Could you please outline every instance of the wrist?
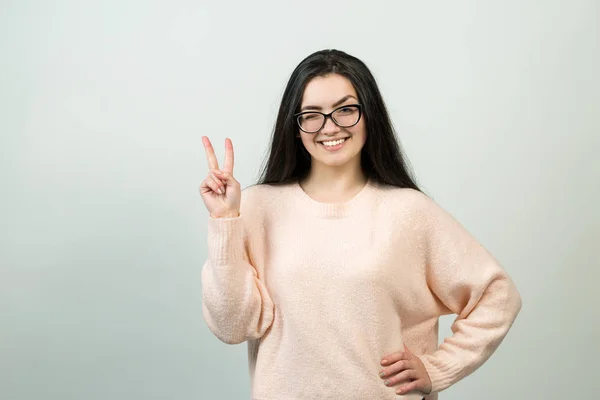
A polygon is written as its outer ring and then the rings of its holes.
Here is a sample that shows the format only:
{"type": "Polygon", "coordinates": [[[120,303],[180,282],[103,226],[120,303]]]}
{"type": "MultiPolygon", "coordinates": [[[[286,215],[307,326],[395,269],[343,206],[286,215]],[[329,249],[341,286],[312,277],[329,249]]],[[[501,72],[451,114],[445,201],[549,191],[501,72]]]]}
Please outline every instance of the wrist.
{"type": "Polygon", "coordinates": [[[210,217],[214,219],[234,218],[236,218],[240,216],[240,214],[239,212],[236,212],[232,213],[228,213],[221,215],[214,215],[210,214],[210,217]]]}

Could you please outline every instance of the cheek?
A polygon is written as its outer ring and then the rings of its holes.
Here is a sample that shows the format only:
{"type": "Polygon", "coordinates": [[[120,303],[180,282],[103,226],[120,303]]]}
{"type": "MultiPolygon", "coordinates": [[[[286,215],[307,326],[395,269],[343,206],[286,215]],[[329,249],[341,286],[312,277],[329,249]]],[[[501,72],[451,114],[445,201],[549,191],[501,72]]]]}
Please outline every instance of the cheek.
{"type": "Polygon", "coordinates": [[[364,126],[361,121],[361,123],[357,132],[361,139],[361,146],[364,146],[367,140],[367,134],[366,130],[364,126]]]}
{"type": "Polygon", "coordinates": [[[309,136],[305,134],[301,134],[301,139],[302,143],[305,148],[309,148],[314,145],[313,139],[312,136],[309,136]]]}

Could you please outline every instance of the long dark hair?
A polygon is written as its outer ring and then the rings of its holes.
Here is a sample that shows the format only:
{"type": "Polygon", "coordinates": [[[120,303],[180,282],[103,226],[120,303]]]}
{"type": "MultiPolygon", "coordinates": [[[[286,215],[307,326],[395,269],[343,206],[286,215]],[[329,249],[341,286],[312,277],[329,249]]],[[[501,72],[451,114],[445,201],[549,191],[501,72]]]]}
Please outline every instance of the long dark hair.
{"type": "Polygon", "coordinates": [[[261,172],[258,184],[282,184],[299,181],[308,175],[311,164],[311,157],[297,136],[299,129],[293,114],[299,111],[304,90],[307,84],[312,78],[334,73],[344,76],[351,82],[355,89],[362,107],[367,135],[366,142],[361,152],[361,165],[365,175],[375,182],[405,188],[420,190],[415,182],[394,130],[381,94],[373,76],[366,65],[359,59],[339,50],[322,50],[309,55],[293,71],[283,94],[271,140],[270,152],[261,172]]]}

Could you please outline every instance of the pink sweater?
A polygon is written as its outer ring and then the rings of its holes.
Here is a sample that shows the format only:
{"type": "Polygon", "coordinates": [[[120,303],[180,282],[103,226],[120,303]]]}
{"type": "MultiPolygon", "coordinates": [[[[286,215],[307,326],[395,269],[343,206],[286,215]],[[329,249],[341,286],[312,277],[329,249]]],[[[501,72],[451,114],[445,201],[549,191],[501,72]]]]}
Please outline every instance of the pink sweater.
{"type": "Polygon", "coordinates": [[[403,350],[404,343],[422,359],[433,383],[433,391],[426,399],[437,399],[437,393],[473,372],[489,358],[506,335],[521,307],[521,298],[513,282],[492,255],[449,214],[428,197],[415,190],[382,186],[370,181],[361,192],[348,202],[334,204],[317,202],[307,195],[298,184],[282,186],[259,185],[244,189],[239,218],[208,219],[208,259],[202,270],[203,314],[209,328],[223,342],[233,344],[247,341],[253,400],[344,399],[421,399],[423,394],[395,395],[395,387],[386,387],[379,375],[381,356],[403,350]],[[438,317],[450,313],[458,314],[452,326],[453,335],[438,347],[438,317]]]}

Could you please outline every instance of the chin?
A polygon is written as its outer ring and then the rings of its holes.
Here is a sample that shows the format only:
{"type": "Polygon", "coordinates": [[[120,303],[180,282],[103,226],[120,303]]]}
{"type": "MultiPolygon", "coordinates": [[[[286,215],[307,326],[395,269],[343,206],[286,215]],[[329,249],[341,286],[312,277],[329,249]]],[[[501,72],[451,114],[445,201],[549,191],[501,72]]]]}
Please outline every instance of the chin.
{"type": "Polygon", "coordinates": [[[358,157],[360,157],[360,152],[353,156],[339,155],[342,157],[313,157],[317,162],[325,166],[330,167],[341,167],[347,164],[351,163],[358,157]]]}

